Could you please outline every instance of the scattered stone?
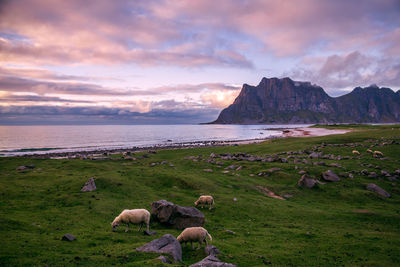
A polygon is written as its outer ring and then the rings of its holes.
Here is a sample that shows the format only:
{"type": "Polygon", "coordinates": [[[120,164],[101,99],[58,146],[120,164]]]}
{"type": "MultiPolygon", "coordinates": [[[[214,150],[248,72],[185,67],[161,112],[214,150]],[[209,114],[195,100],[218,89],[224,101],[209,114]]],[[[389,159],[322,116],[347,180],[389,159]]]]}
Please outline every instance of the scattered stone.
{"type": "Polygon", "coordinates": [[[96,187],[93,176],[92,178],[89,178],[89,179],[81,189],[82,192],[90,192],[96,190],[96,187]]]}
{"type": "Polygon", "coordinates": [[[19,171],[30,169],[34,169],[35,167],[35,165],[33,164],[29,164],[31,165],[19,166],[15,169],[19,171]]]}
{"type": "Polygon", "coordinates": [[[227,170],[221,172],[225,174],[229,173],[231,172],[227,170]]]}
{"type": "Polygon", "coordinates": [[[366,176],[369,175],[369,171],[367,169],[363,169],[362,171],[361,169],[361,174],[366,176]]]}
{"type": "Polygon", "coordinates": [[[370,178],[377,178],[377,176],[376,172],[372,172],[367,176],[370,178]]]}
{"type": "Polygon", "coordinates": [[[222,262],[215,256],[214,255],[210,255],[208,256],[199,262],[193,264],[188,267],[236,267],[236,265],[228,263],[222,262]]]}
{"type": "Polygon", "coordinates": [[[153,240],[150,242],[141,247],[136,249],[137,251],[142,252],[150,252],[161,253],[170,254],[173,258],[175,262],[180,261],[182,261],[182,249],[180,244],[176,238],[169,234],[166,234],[160,238],[153,240]]]}
{"type": "Polygon", "coordinates": [[[172,263],[170,259],[168,257],[164,256],[159,256],[157,259],[161,260],[162,264],[163,263],[171,264],[172,263]]]}
{"type": "Polygon", "coordinates": [[[313,188],[317,182],[317,180],[313,179],[309,176],[306,174],[304,174],[298,182],[298,186],[302,187],[313,188]]]}
{"type": "Polygon", "coordinates": [[[75,236],[71,234],[67,233],[68,234],[64,234],[61,240],[64,241],[72,241],[76,240],[75,236]]]}
{"type": "Polygon", "coordinates": [[[163,161],[159,164],[163,165],[168,164],[168,161],[163,161]]]}
{"type": "Polygon", "coordinates": [[[237,233],[233,231],[228,229],[225,229],[225,232],[227,232],[231,234],[235,234],[237,233]]]}
{"type": "Polygon", "coordinates": [[[217,160],[216,165],[222,166],[223,164],[224,166],[224,162],[218,161],[217,160]]]}
{"type": "Polygon", "coordinates": [[[309,156],[309,158],[318,158],[322,156],[322,152],[316,153],[318,152],[312,152],[309,156]]]}
{"type": "Polygon", "coordinates": [[[231,165],[227,167],[226,166],[225,170],[231,169],[235,169],[239,166],[233,165],[231,165]]]}
{"type": "Polygon", "coordinates": [[[204,215],[197,209],[193,207],[183,207],[167,201],[165,200],[158,200],[160,201],[153,202],[151,206],[153,211],[151,211],[152,217],[164,224],[171,225],[177,229],[183,229],[188,227],[203,226],[205,219],[204,215]]]}
{"type": "Polygon", "coordinates": [[[220,252],[218,249],[216,249],[218,248],[212,245],[208,245],[205,247],[205,251],[206,255],[214,255],[214,256],[221,253],[220,252]]]}
{"type": "Polygon", "coordinates": [[[381,170],[381,174],[384,176],[389,177],[391,176],[389,172],[385,170],[381,170]]]}
{"type": "Polygon", "coordinates": [[[292,194],[291,194],[286,194],[282,196],[287,199],[294,197],[293,196],[292,194]]]}
{"type": "Polygon", "coordinates": [[[240,166],[236,168],[236,171],[238,171],[242,169],[243,167],[244,166],[240,166]]]}
{"type": "Polygon", "coordinates": [[[213,172],[213,170],[211,169],[203,169],[203,171],[208,172],[213,172]]]}
{"type": "Polygon", "coordinates": [[[234,196],[233,201],[237,201],[237,198],[235,197],[234,196]]]}
{"type": "Polygon", "coordinates": [[[371,183],[366,186],[367,191],[368,190],[374,192],[384,197],[389,198],[390,196],[390,194],[386,191],[380,187],[375,184],[371,183]]]}
{"type": "Polygon", "coordinates": [[[354,179],[354,175],[350,173],[348,177],[351,179],[354,179]]]}
{"type": "Polygon", "coordinates": [[[307,174],[306,173],[306,171],[305,170],[301,170],[297,173],[301,175],[307,174]]]}
{"type": "Polygon", "coordinates": [[[151,163],[150,166],[153,167],[157,165],[157,163],[151,163]]]}
{"type": "Polygon", "coordinates": [[[332,163],[328,164],[328,166],[333,167],[342,168],[342,166],[340,164],[336,163],[332,163]]]}
{"type": "Polygon", "coordinates": [[[271,168],[267,170],[267,172],[272,173],[283,170],[280,168],[273,167],[275,168],[271,168]]]}
{"type": "Polygon", "coordinates": [[[215,158],[217,156],[213,153],[211,153],[209,157],[211,158],[215,158]]]}
{"type": "Polygon", "coordinates": [[[313,165],[322,166],[326,166],[326,163],[322,161],[320,162],[314,162],[313,165]]]}
{"type": "Polygon", "coordinates": [[[322,172],[322,177],[325,181],[336,182],[340,181],[340,179],[333,171],[329,170],[327,171],[323,173],[322,172]]]}
{"type": "Polygon", "coordinates": [[[157,234],[157,232],[156,231],[152,231],[144,230],[143,234],[144,232],[144,236],[145,235],[151,236],[157,234]]]}

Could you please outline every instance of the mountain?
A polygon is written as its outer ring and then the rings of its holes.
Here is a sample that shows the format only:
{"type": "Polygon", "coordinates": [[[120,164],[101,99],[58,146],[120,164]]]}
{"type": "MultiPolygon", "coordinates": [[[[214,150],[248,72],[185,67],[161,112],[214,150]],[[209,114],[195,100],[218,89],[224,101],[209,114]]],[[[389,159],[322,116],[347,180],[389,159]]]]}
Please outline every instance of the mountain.
{"type": "Polygon", "coordinates": [[[221,111],[219,117],[212,123],[219,124],[263,124],[308,123],[339,123],[400,122],[400,90],[396,93],[389,88],[380,88],[374,85],[364,88],[358,87],[348,94],[338,97],[330,97],[320,86],[314,85],[309,82],[304,82],[294,81],[289,78],[263,78],[257,86],[253,86],[244,84],[240,93],[233,104],[221,111]]]}

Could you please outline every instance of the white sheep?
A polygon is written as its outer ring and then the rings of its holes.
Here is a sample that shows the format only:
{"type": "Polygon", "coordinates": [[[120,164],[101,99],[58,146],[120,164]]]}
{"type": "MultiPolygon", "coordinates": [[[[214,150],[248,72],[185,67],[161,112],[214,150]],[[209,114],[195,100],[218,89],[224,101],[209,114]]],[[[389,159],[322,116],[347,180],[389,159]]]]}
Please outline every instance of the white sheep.
{"type": "Polygon", "coordinates": [[[130,223],[135,224],[140,224],[140,227],[138,231],[140,231],[144,223],[147,225],[147,231],[149,231],[150,213],[145,209],[133,209],[131,210],[125,209],[117,216],[111,224],[112,226],[112,230],[115,231],[118,226],[123,223],[128,225],[125,231],[126,233],[129,229],[129,225],[130,223]]]}
{"type": "Polygon", "coordinates": [[[367,149],[366,153],[367,152],[372,154],[373,152],[371,149],[367,149]]]}
{"type": "Polygon", "coordinates": [[[374,151],[373,154],[374,157],[383,157],[384,156],[382,152],[380,151],[374,151]]]}
{"type": "Polygon", "coordinates": [[[200,249],[203,242],[205,242],[206,246],[208,245],[207,238],[208,237],[212,242],[212,238],[208,231],[202,227],[191,227],[184,229],[184,230],[177,238],[177,240],[181,243],[185,243],[185,248],[187,244],[187,242],[190,242],[193,249],[193,242],[199,242],[199,246],[198,249],[200,249]]]}
{"type": "Polygon", "coordinates": [[[194,203],[196,207],[201,204],[201,207],[204,208],[204,205],[209,205],[209,209],[211,210],[214,204],[214,200],[212,196],[207,195],[203,195],[201,196],[200,196],[198,200],[195,202],[194,203]]]}
{"type": "Polygon", "coordinates": [[[356,150],[353,150],[352,153],[355,154],[360,155],[360,152],[356,150]]]}

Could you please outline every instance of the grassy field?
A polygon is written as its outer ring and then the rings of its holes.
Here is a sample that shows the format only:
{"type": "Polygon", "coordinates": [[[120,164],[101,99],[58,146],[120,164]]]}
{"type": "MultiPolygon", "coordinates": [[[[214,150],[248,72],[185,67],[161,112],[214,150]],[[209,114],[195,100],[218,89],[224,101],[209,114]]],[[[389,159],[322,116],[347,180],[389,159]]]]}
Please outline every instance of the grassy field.
{"type": "MultiPolygon", "coordinates": [[[[351,133],[322,137],[275,139],[263,143],[237,146],[160,151],[145,158],[140,157],[147,152],[135,153],[136,160],[123,160],[120,155],[114,155],[112,160],[46,159],[20,158],[0,158],[0,266],[25,265],[49,266],[92,265],[164,266],[157,260],[157,254],[135,252],[136,248],[167,233],[177,236],[180,232],[151,221],[150,229],[158,232],[156,236],[144,236],[134,225],[127,234],[122,226],[112,233],[110,223],[125,208],[145,208],[149,210],[152,202],[163,199],[185,206],[191,206],[200,194],[212,194],[216,203],[214,210],[203,209],[206,219],[205,227],[213,237],[212,243],[222,252],[220,260],[244,266],[400,266],[400,194],[398,181],[390,181],[382,176],[372,178],[355,173],[354,179],[342,178],[340,182],[321,185],[314,189],[298,188],[297,182],[301,176],[296,166],[305,170],[312,176],[319,179],[322,172],[330,169],[336,173],[366,170],[380,173],[381,169],[393,172],[400,167],[400,145],[391,141],[400,142],[400,126],[369,126],[349,125],[345,126],[329,126],[329,128],[353,128],[351,133]],[[211,153],[246,153],[262,156],[291,151],[310,150],[325,143],[320,149],[323,153],[353,157],[352,150],[356,149],[362,153],[360,159],[332,160],[323,159],[327,163],[339,163],[343,168],[294,163],[236,161],[216,159],[224,163],[221,167],[207,162],[211,153]],[[390,193],[392,197],[387,199],[365,189],[367,183],[375,183],[390,193]],[[292,194],[291,198],[284,200],[271,198],[256,190],[256,186],[266,187],[279,195],[292,194]],[[97,191],[84,193],[79,190],[90,177],[96,177],[97,191]],[[374,159],[366,150],[370,146],[384,153],[386,160],[374,159]],[[224,168],[232,164],[243,166],[242,170],[223,173],[224,168]],[[274,167],[283,169],[268,176],[258,176],[257,174],[274,167]],[[60,241],[65,232],[76,236],[77,240],[72,242],[60,241]],[[33,170],[17,171],[17,166],[35,164],[33,170]],[[349,144],[354,142],[354,146],[330,146],[327,144],[349,144]],[[149,165],[166,161],[174,165],[165,164],[149,165]],[[199,156],[198,160],[189,159],[188,156],[199,156]],[[359,164],[373,164],[368,167],[359,164]],[[205,173],[204,169],[213,169],[205,173]]],[[[206,256],[204,250],[194,250],[184,247],[182,267],[201,260],[206,256]]],[[[308,158],[305,153],[297,156],[308,158]]],[[[308,160],[318,162],[322,159],[308,160]]]]}

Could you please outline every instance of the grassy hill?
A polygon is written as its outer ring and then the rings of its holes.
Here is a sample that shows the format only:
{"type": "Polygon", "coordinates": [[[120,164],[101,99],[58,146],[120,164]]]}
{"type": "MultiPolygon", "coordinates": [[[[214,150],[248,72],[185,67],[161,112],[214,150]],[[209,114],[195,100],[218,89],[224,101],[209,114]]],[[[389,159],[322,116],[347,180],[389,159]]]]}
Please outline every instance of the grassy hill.
{"type": "MultiPolygon", "coordinates": [[[[185,206],[191,206],[200,194],[212,194],[215,199],[215,210],[202,209],[206,219],[205,227],[213,237],[212,243],[222,252],[221,260],[243,266],[395,266],[400,264],[400,200],[399,181],[391,181],[380,175],[382,169],[392,173],[400,167],[400,126],[367,126],[351,125],[329,127],[354,128],[352,133],[322,137],[275,139],[263,143],[237,146],[159,151],[155,154],[143,152],[134,154],[135,160],[125,160],[119,155],[113,155],[111,160],[0,158],[0,265],[34,265],[43,266],[94,265],[163,266],[157,259],[158,255],[135,252],[135,248],[167,233],[177,236],[181,231],[168,228],[153,221],[149,227],[157,232],[156,236],[144,236],[134,225],[127,234],[122,226],[112,233],[110,223],[123,209],[144,208],[150,210],[151,202],[163,199],[185,206]],[[360,159],[333,160],[323,159],[309,159],[307,154],[296,155],[313,162],[339,163],[343,168],[297,163],[221,160],[223,166],[207,163],[210,153],[245,153],[262,156],[275,154],[281,157],[289,158],[287,154],[278,155],[282,152],[305,150],[319,150],[326,154],[340,155],[353,157],[352,152],[355,148],[362,153],[360,159]],[[312,189],[298,187],[297,182],[301,176],[298,172],[304,170],[315,178],[321,179],[321,173],[329,169],[337,173],[354,171],[354,178],[341,178],[340,182],[321,185],[312,189]],[[367,183],[375,183],[390,193],[392,198],[383,198],[365,189],[367,183]],[[292,194],[291,198],[284,200],[270,198],[258,190],[256,186],[266,187],[278,195],[292,194]],[[84,193],[79,190],[90,177],[96,177],[97,191],[84,193]],[[366,150],[369,146],[384,153],[386,160],[374,159],[366,150]],[[370,178],[357,172],[364,169],[378,173],[378,178],[370,178]],[[77,240],[72,242],[60,241],[65,232],[76,236],[77,240]],[[223,173],[226,167],[232,164],[244,167],[240,170],[223,173]],[[34,170],[16,171],[17,166],[35,164],[34,170]],[[256,175],[273,167],[283,169],[268,175],[256,175]],[[351,144],[344,146],[332,146],[328,144],[351,144]],[[207,172],[203,170],[212,168],[213,172],[207,172]],[[169,164],[157,164],[167,160],[169,164]]],[[[206,257],[204,250],[195,250],[183,248],[183,265],[190,265],[206,257]]]]}

